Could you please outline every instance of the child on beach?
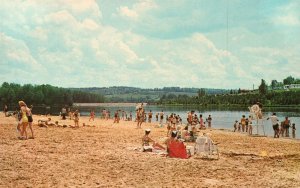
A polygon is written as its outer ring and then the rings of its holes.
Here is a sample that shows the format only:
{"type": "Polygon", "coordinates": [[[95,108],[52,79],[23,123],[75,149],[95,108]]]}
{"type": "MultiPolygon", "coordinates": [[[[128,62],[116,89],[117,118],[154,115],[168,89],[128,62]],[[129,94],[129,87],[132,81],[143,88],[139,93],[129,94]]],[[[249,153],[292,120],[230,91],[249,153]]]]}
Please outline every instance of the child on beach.
{"type": "Polygon", "coordinates": [[[234,124],[234,128],[233,132],[236,132],[237,128],[239,125],[238,121],[236,120],[234,124]]]}
{"type": "Polygon", "coordinates": [[[292,126],[292,137],[295,138],[296,136],[296,132],[295,134],[296,130],[295,123],[293,123],[292,126]]]}

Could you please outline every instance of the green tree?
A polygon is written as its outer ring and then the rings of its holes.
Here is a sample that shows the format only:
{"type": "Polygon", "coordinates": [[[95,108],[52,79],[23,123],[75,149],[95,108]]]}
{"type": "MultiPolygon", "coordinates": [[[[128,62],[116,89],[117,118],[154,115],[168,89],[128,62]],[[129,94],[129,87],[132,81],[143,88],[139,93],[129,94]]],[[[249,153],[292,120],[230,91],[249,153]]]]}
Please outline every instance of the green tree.
{"type": "Polygon", "coordinates": [[[283,80],[284,85],[288,85],[293,84],[295,80],[292,76],[289,76],[283,80]]]}
{"type": "Polygon", "coordinates": [[[271,88],[273,89],[277,87],[278,85],[278,84],[277,80],[272,80],[271,83],[271,88]]]}
{"type": "Polygon", "coordinates": [[[262,95],[266,95],[267,93],[267,89],[268,91],[267,86],[267,85],[264,79],[263,80],[262,78],[261,83],[259,87],[259,93],[262,95]]]}

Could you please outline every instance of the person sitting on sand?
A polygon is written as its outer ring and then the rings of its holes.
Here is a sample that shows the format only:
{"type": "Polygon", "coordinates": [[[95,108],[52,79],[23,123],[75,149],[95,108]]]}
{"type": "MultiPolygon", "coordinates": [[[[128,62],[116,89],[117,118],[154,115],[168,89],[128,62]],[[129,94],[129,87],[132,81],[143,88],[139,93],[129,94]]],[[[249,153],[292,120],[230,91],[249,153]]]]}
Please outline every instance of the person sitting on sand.
{"type": "Polygon", "coordinates": [[[146,129],[145,131],[145,135],[143,136],[142,141],[143,150],[144,152],[148,151],[152,152],[153,148],[154,149],[164,150],[165,148],[159,144],[157,143],[149,137],[149,135],[151,131],[150,129],[146,129]],[[151,147],[150,142],[152,142],[153,143],[151,147]]]}
{"type": "Polygon", "coordinates": [[[167,152],[169,157],[174,158],[179,158],[186,159],[190,157],[187,153],[186,149],[184,144],[176,138],[177,136],[177,131],[172,131],[171,136],[171,137],[166,140],[165,143],[167,146],[167,152]]]}

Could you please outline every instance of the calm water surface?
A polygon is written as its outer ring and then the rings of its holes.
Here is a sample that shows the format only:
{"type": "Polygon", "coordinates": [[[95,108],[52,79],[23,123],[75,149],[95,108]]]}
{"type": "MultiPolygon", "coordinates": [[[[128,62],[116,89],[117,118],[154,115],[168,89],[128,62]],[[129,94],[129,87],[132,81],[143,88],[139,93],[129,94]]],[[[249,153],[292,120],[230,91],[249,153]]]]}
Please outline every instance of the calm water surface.
{"type": "MultiPolygon", "coordinates": [[[[160,106],[149,105],[145,106],[146,113],[152,110],[153,114],[159,112],[164,111],[165,115],[170,115],[168,114],[174,113],[181,116],[183,123],[186,123],[187,111],[194,110],[198,116],[202,114],[205,120],[210,114],[212,117],[212,127],[220,129],[220,128],[233,130],[233,125],[236,120],[240,121],[242,115],[249,116],[250,114],[247,108],[200,108],[184,106],[160,106]]],[[[266,135],[272,136],[274,132],[272,128],[271,121],[265,118],[269,116],[274,112],[276,112],[277,116],[281,122],[287,116],[291,121],[291,123],[295,123],[296,127],[296,138],[300,138],[300,109],[273,108],[272,109],[267,108],[263,110],[264,119],[263,122],[266,135]]],[[[119,109],[127,112],[129,117],[130,110],[135,118],[135,106],[118,106],[117,104],[112,106],[102,106],[100,105],[92,107],[76,107],[80,112],[81,115],[85,116],[89,116],[90,110],[94,109],[99,118],[101,110],[106,109],[111,111],[111,118],[115,111],[119,109]]],[[[59,114],[60,109],[50,109],[51,114],[59,114]]],[[[263,130],[260,128],[258,133],[263,134],[263,130]]],[[[252,133],[256,133],[256,128],[255,126],[252,133]]],[[[155,114],[152,120],[155,123],[155,114]]],[[[290,128],[290,137],[292,132],[290,128]]],[[[37,112],[41,110],[36,109],[37,112]]]]}

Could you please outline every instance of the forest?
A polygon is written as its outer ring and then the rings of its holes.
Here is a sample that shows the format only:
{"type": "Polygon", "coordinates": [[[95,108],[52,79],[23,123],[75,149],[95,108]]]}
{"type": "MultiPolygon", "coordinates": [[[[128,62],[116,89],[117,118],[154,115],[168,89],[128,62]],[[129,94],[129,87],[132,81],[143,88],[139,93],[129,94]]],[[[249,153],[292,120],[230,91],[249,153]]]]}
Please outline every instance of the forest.
{"type": "Polygon", "coordinates": [[[104,102],[104,98],[103,95],[92,93],[56,87],[49,85],[35,85],[27,84],[23,85],[11,83],[4,82],[0,88],[0,102],[2,106],[5,104],[14,106],[17,105],[18,101],[23,100],[29,105],[33,104],[34,105],[46,105],[53,106],[57,105],[59,106],[66,105],[71,106],[74,102],[81,103],[79,102],[86,103],[104,102]]]}
{"type": "Polygon", "coordinates": [[[292,89],[287,90],[282,87],[285,85],[296,84],[300,84],[300,79],[296,79],[291,76],[285,78],[281,83],[276,80],[272,80],[269,86],[262,78],[259,88],[256,90],[246,90],[240,89],[236,90],[232,90],[228,93],[220,94],[210,94],[206,93],[205,89],[199,89],[197,96],[178,95],[178,96],[172,94],[164,95],[159,100],[158,104],[174,104],[193,105],[191,104],[200,105],[226,105],[233,106],[231,105],[247,106],[259,102],[267,106],[277,106],[296,105],[300,105],[300,88],[292,89]]]}

